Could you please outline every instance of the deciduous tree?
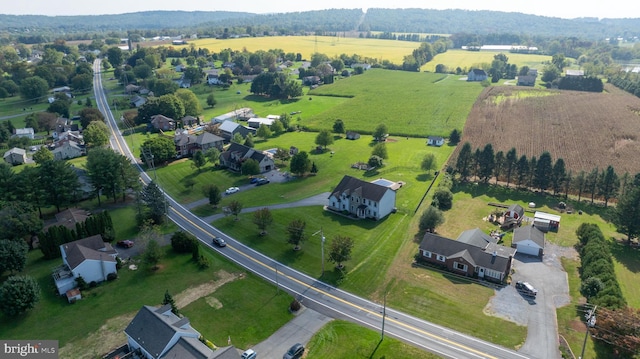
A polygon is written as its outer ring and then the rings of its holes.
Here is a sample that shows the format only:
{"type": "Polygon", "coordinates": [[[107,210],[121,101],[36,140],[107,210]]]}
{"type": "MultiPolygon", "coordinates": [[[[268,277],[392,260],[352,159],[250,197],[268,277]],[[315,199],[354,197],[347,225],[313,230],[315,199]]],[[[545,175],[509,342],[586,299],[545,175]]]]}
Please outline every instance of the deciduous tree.
{"type": "Polygon", "coordinates": [[[47,81],[37,76],[33,76],[25,79],[21,82],[20,87],[20,92],[22,97],[26,100],[36,103],[40,101],[47,94],[49,90],[49,86],[47,81]]]}
{"type": "Polygon", "coordinates": [[[300,245],[306,238],[305,232],[306,224],[305,220],[299,219],[293,219],[288,225],[286,230],[288,234],[288,238],[287,242],[294,245],[294,250],[300,250],[300,245]]]}
{"type": "Polygon", "coordinates": [[[436,158],[434,154],[432,153],[427,153],[423,158],[421,164],[421,169],[425,171],[429,174],[433,170],[437,169],[436,158]]]}
{"type": "Polygon", "coordinates": [[[110,131],[106,124],[102,121],[92,121],[88,126],[83,132],[83,136],[86,144],[92,147],[100,147],[108,144],[109,140],[110,131]]]}
{"type": "Polygon", "coordinates": [[[383,141],[385,140],[388,133],[388,130],[386,125],[382,123],[376,127],[374,131],[373,136],[374,141],[383,141]]]}
{"type": "Polygon", "coordinates": [[[238,217],[242,210],[243,206],[240,202],[236,200],[232,200],[227,206],[228,210],[231,215],[235,216],[235,220],[238,220],[238,217]]]}
{"type": "Polygon", "coordinates": [[[192,161],[192,166],[197,168],[198,172],[200,172],[202,167],[206,165],[207,159],[203,152],[201,151],[197,151],[193,154],[192,161]]]}
{"type": "Polygon", "coordinates": [[[336,133],[341,134],[345,133],[345,129],[344,122],[340,119],[336,119],[333,125],[333,132],[336,133]]]}
{"type": "Polygon", "coordinates": [[[383,142],[375,145],[372,150],[372,156],[377,156],[383,159],[388,159],[388,153],[386,145],[387,144],[383,142]]]}
{"type": "Polygon", "coordinates": [[[253,222],[258,228],[261,232],[259,233],[262,235],[266,234],[267,227],[273,223],[273,217],[270,210],[266,207],[265,207],[258,210],[253,213],[253,222]]]}
{"type": "Polygon", "coordinates": [[[436,227],[444,223],[444,216],[442,211],[437,208],[433,206],[429,206],[422,214],[420,218],[419,226],[420,230],[425,231],[434,232],[436,227]]]}
{"type": "Polygon", "coordinates": [[[14,317],[34,308],[40,298],[40,287],[37,281],[32,276],[10,276],[0,287],[0,310],[8,317],[14,317]]]}
{"type": "Polygon", "coordinates": [[[298,176],[302,176],[306,173],[310,171],[311,167],[311,162],[306,151],[300,151],[291,158],[290,165],[290,171],[298,176]]]}
{"type": "Polygon", "coordinates": [[[218,204],[219,204],[222,198],[222,194],[220,189],[219,188],[219,187],[214,184],[207,184],[203,186],[203,193],[208,200],[209,200],[209,204],[216,208],[218,204]]]}
{"type": "Polygon", "coordinates": [[[264,138],[262,139],[266,140],[273,135],[270,128],[264,124],[261,124],[256,132],[257,137],[264,138]]]}
{"type": "Polygon", "coordinates": [[[343,263],[351,259],[351,253],[354,245],[354,241],[351,237],[339,235],[336,235],[333,239],[330,246],[329,259],[331,262],[335,263],[338,269],[344,269],[343,263]]]}
{"type": "Polygon", "coordinates": [[[317,145],[321,146],[325,149],[327,148],[326,147],[334,143],[333,135],[327,130],[321,130],[316,137],[315,142],[317,145]]]}

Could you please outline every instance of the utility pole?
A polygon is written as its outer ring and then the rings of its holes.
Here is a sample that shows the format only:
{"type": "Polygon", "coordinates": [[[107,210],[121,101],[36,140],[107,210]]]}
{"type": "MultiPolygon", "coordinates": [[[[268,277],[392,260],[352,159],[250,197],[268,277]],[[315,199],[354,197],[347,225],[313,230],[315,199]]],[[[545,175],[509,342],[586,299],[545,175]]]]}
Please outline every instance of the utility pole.
{"type": "Polygon", "coordinates": [[[381,342],[384,338],[384,329],[385,325],[386,309],[386,301],[387,291],[385,291],[383,305],[382,321],[381,334],[381,342]]]}
{"type": "Polygon", "coordinates": [[[320,230],[312,234],[312,236],[314,236],[318,234],[320,234],[321,240],[321,259],[322,271],[321,278],[324,274],[325,268],[324,251],[324,248],[325,236],[324,236],[322,227],[321,226],[320,230]]]}
{"type": "Polygon", "coordinates": [[[589,328],[595,326],[596,318],[596,312],[597,306],[593,307],[595,308],[589,310],[585,316],[586,318],[586,330],[582,348],[581,353],[581,354],[578,359],[583,359],[586,345],[587,337],[588,339],[589,328]]]}

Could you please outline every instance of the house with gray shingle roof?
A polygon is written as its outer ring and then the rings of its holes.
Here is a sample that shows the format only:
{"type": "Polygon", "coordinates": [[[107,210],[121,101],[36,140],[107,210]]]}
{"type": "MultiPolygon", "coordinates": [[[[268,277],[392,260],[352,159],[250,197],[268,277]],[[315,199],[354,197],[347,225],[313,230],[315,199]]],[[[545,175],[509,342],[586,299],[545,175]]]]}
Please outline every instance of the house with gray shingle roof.
{"type": "Polygon", "coordinates": [[[232,346],[219,348],[214,351],[198,339],[202,335],[191,326],[189,319],[185,317],[180,318],[171,312],[171,305],[165,305],[159,308],[144,305],[126,328],[125,333],[130,350],[139,352],[142,357],[149,359],[167,358],[192,359],[235,359],[239,357],[237,350],[232,346]]]}
{"type": "Polygon", "coordinates": [[[3,158],[5,162],[11,165],[14,165],[23,164],[27,161],[26,158],[26,152],[24,149],[15,147],[5,152],[3,158]]]}
{"type": "Polygon", "coordinates": [[[105,281],[109,273],[117,273],[116,264],[116,258],[117,252],[108,242],[104,242],[101,235],[96,235],[60,245],[60,249],[63,262],[63,265],[55,270],[53,274],[54,280],[58,291],[60,295],[64,295],[67,291],[76,287],[76,280],[80,275],[84,279],[86,283],[105,281]]]}
{"type": "Polygon", "coordinates": [[[252,159],[258,162],[261,174],[272,170],[275,168],[275,164],[272,158],[263,152],[241,144],[235,143],[231,143],[227,150],[221,153],[219,158],[220,160],[220,165],[235,171],[240,171],[243,162],[249,159],[252,159]]]}
{"type": "Polygon", "coordinates": [[[463,275],[502,283],[507,278],[511,269],[512,259],[516,252],[516,249],[498,245],[495,239],[478,229],[464,231],[456,240],[443,237],[433,233],[426,233],[419,247],[419,252],[421,259],[434,265],[443,267],[452,272],[463,275]]]}
{"type": "Polygon", "coordinates": [[[345,175],[328,198],[329,202],[327,208],[339,212],[347,212],[358,218],[371,218],[377,220],[381,219],[393,212],[395,208],[396,192],[392,189],[382,185],[361,180],[351,176],[345,175]]]}

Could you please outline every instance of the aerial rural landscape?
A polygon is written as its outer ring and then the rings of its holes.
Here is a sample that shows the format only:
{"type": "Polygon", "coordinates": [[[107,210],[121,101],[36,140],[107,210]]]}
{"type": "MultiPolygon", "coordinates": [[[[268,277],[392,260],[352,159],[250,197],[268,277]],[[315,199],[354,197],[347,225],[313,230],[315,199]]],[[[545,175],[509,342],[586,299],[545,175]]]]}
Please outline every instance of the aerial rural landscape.
{"type": "Polygon", "coordinates": [[[54,343],[58,358],[637,358],[640,354],[640,288],[638,283],[640,236],[640,19],[566,19],[507,12],[409,9],[335,9],[264,15],[221,11],[154,11],[98,16],[0,15],[0,195],[0,336],[7,356],[54,343]]]}

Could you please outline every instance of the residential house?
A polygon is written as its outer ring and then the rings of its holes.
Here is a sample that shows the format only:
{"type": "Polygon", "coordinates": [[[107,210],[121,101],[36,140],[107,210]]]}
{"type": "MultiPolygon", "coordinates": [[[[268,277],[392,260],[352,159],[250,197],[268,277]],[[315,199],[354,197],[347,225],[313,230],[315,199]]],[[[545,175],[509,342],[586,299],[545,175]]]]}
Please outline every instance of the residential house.
{"type": "Polygon", "coordinates": [[[71,92],[71,88],[68,86],[63,86],[61,87],[53,88],[52,92],[55,94],[58,93],[69,93],[71,92]]]}
{"type": "Polygon", "coordinates": [[[545,232],[549,231],[553,231],[557,232],[559,228],[559,224],[562,216],[547,213],[539,211],[536,211],[534,215],[534,226],[541,230],[545,232]]]}
{"type": "Polygon", "coordinates": [[[251,118],[256,117],[251,108],[242,108],[214,117],[211,121],[213,125],[217,123],[221,124],[225,121],[246,120],[251,118]]]}
{"type": "Polygon", "coordinates": [[[351,131],[347,131],[346,134],[346,139],[352,140],[356,140],[360,138],[360,134],[357,132],[351,131]]]}
{"type": "Polygon", "coordinates": [[[186,68],[186,66],[182,64],[177,64],[179,65],[175,66],[174,70],[177,72],[183,72],[186,68]]]}
{"type": "Polygon", "coordinates": [[[56,139],[57,134],[67,131],[79,131],[79,127],[77,123],[73,123],[75,122],[71,119],[69,119],[62,117],[58,117],[55,122],[55,123],[53,130],[54,134],[53,132],[54,139],[56,139]]]}
{"type": "Polygon", "coordinates": [[[260,125],[265,125],[269,128],[275,121],[274,119],[264,118],[252,118],[247,121],[247,125],[252,128],[256,128],[256,129],[260,127],[260,125]]]}
{"type": "Polygon", "coordinates": [[[240,171],[243,162],[249,159],[252,159],[258,162],[261,173],[268,172],[275,168],[274,160],[264,152],[236,143],[232,143],[226,150],[220,154],[220,165],[235,171],[240,171]]]}
{"type": "Polygon", "coordinates": [[[152,116],[151,121],[151,123],[150,121],[151,126],[157,130],[166,131],[174,130],[175,128],[175,120],[173,120],[173,119],[160,114],[152,116]]]}
{"type": "Polygon", "coordinates": [[[81,223],[85,221],[91,214],[85,210],[77,208],[70,208],[55,214],[56,222],[49,225],[45,226],[45,231],[49,226],[61,225],[74,230],[76,229],[76,223],[81,223]]]}
{"type": "Polygon", "coordinates": [[[583,77],[584,75],[584,71],[582,70],[570,69],[566,69],[565,72],[565,76],[572,77],[570,76],[577,77],[583,77]]]}
{"type": "Polygon", "coordinates": [[[487,72],[481,69],[473,69],[468,73],[467,80],[468,81],[483,81],[487,79],[488,77],[487,72]]]}
{"type": "Polygon", "coordinates": [[[108,275],[112,273],[117,273],[116,264],[116,258],[117,252],[108,242],[104,242],[101,235],[96,235],[60,245],[60,249],[63,261],[63,265],[54,270],[53,277],[59,294],[64,295],[68,291],[76,287],[76,279],[81,275],[86,283],[106,281],[108,275]]]}
{"type": "Polygon", "coordinates": [[[27,160],[26,154],[26,150],[20,148],[15,147],[5,152],[3,158],[5,162],[11,165],[16,165],[23,164],[28,161],[27,160]]]}
{"type": "Polygon", "coordinates": [[[130,102],[129,102],[131,106],[137,108],[145,104],[146,103],[146,99],[145,98],[138,95],[134,95],[130,100],[130,102]]]}
{"type": "Polygon", "coordinates": [[[366,63],[355,63],[350,66],[353,70],[354,69],[358,67],[362,68],[365,71],[371,69],[371,65],[366,63]]]}
{"type": "Polygon", "coordinates": [[[191,79],[188,79],[183,77],[183,78],[180,79],[179,84],[180,88],[190,88],[191,86],[191,79]]]}
{"type": "Polygon", "coordinates": [[[308,86],[319,85],[321,82],[321,78],[318,76],[307,76],[303,78],[303,84],[304,86],[308,86]]]}
{"type": "Polygon", "coordinates": [[[511,271],[512,259],[517,250],[496,244],[497,240],[478,229],[474,229],[463,232],[456,241],[433,233],[426,233],[419,247],[420,258],[429,263],[443,267],[452,272],[467,276],[503,283],[511,271]]]}
{"type": "Polygon", "coordinates": [[[524,217],[525,212],[523,207],[517,204],[512,204],[506,209],[504,216],[504,220],[502,226],[507,227],[520,226],[521,223],[524,217]]]}
{"type": "Polygon", "coordinates": [[[544,253],[545,237],[543,232],[533,225],[528,225],[522,227],[516,228],[513,233],[512,247],[517,249],[518,253],[521,253],[538,257],[542,257],[544,253]]]}
{"type": "Polygon", "coordinates": [[[239,124],[235,122],[227,120],[220,124],[219,128],[221,136],[228,142],[232,140],[236,133],[238,133],[244,138],[250,133],[254,133],[255,129],[246,127],[239,124]]]}
{"type": "Polygon", "coordinates": [[[137,352],[142,358],[151,359],[168,358],[191,359],[239,359],[238,350],[233,346],[221,347],[213,350],[199,340],[203,336],[192,327],[187,317],[179,317],[171,312],[171,305],[167,304],[161,307],[143,306],[124,331],[127,338],[128,347],[131,352],[137,352]]]}
{"type": "Polygon", "coordinates": [[[517,76],[517,85],[520,86],[534,86],[536,82],[537,77],[528,75],[521,75],[517,76]]]}
{"type": "Polygon", "coordinates": [[[54,157],[54,160],[66,160],[76,158],[85,155],[85,149],[84,145],[80,145],[76,142],[72,141],[63,141],[60,146],[51,151],[54,157]]]}
{"type": "Polygon", "coordinates": [[[396,192],[392,189],[382,185],[361,180],[351,176],[345,175],[328,198],[329,202],[327,208],[339,212],[346,212],[358,218],[371,218],[377,220],[384,218],[395,210],[396,192]]]}
{"type": "Polygon", "coordinates": [[[74,142],[79,145],[84,145],[84,141],[83,136],[78,130],[73,131],[71,130],[60,132],[55,132],[53,138],[55,142],[56,147],[62,146],[66,142],[74,142]]]}
{"type": "Polygon", "coordinates": [[[187,115],[180,120],[183,126],[195,126],[200,124],[200,120],[198,118],[188,115],[187,115]]]}
{"type": "Polygon", "coordinates": [[[444,138],[440,136],[428,136],[427,139],[427,145],[432,146],[436,146],[440,147],[440,146],[444,145],[444,138]]]}
{"type": "Polygon", "coordinates": [[[199,135],[195,135],[189,134],[183,131],[184,132],[177,133],[174,138],[174,142],[176,146],[176,151],[179,156],[182,157],[190,156],[197,151],[206,151],[209,149],[214,147],[221,151],[223,151],[224,139],[218,136],[206,131],[199,135]]]}
{"type": "Polygon", "coordinates": [[[34,129],[29,127],[30,128],[18,128],[14,129],[14,132],[13,137],[17,137],[20,138],[24,137],[30,139],[34,139],[35,135],[34,129]]]}
{"type": "Polygon", "coordinates": [[[130,95],[134,93],[138,93],[140,90],[140,86],[133,84],[127,84],[129,85],[125,86],[125,93],[130,95]]]}

